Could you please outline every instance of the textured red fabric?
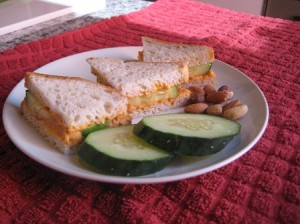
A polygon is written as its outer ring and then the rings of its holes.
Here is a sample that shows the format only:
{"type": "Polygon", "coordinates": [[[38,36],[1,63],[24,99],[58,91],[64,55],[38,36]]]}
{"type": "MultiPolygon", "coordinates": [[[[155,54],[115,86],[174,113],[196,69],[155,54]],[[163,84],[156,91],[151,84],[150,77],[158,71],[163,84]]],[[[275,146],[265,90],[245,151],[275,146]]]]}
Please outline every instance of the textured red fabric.
{"type": "Polygon", "coordinates": [[[53,171],[35,162],[20,152],[12,143],[6,134],[1,120],[0,134],[0,223],[158,223],[300,223],[300,70],[300,23],[278,19],[250,15],[219,8],[214,6],[188,0],[159,0],[143,10],[126,15],[100,21],[94,24],[48,38],[19,45],[14,48],[0,53],[0,108],[2,113],[4,101],[11,90],[23,77],[24,71],[31,71],[56,59],[79,52],[108,47],[141,45],[141,36],[148,36],[170,41],[209,45],[215,49],[217,58],[239,69],[255,81],[264,93],[269,104],[270,112],[269,124],[261,140],[245,155],[229,165],[210,173],[197,177],[170,183],[147,185],[119,185],[100,183],[76,178],[53,171]]]}

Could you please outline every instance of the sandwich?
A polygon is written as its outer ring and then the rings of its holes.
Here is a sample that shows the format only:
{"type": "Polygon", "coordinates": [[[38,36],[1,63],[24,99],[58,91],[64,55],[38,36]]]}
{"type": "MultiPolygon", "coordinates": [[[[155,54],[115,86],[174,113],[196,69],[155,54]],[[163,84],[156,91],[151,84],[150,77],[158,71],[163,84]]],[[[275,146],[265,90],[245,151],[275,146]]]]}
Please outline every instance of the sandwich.
{"type": "Polygon", "coordinates": [[[19,111],[22,116],[41,134],[56,148],[65,154],[72,154],[83,139],[82,131],[91,126],[98,125],[107,124],[107,126],[115,126],[128,124],[131,122],[130,118],[127,114],[127,99],[117,91],[111,88],[92,81],[87,80],[77,77],[67,77],[27,72],[25,76],[26,95],[20,106],[19,111]]]}
{"type": "Polygon", "coordinates": [[[110,86],[118,91],[128,99],[128,112],[132,118],[142,117],[175,108],[185,106],[190,98],[190,91],[177,86],[188,81],[188,68],[186,63],[154,63],[135,61],[126,61],[116,58],[92,57],[87,59],[87,61],[91,67],[91,73],[95,75],[99,83],[110,86]]]}
{"type": "Polygon", "coordinates": [[[138,60],[146,62],[185,62],[188,64],[189,76],[189,82],[183,84],[183,87],[187,88],[192,85],[197,85],[202,87],[206,85],[211,85],[215,86],[216,80],[216,75],[211,68],[215,58],[213,48],[206,46],[200,45],[184,44],[169,42],[147,37],[142,37],[142,43],[143,47],[142,51],[138,51],[138,60]]]}

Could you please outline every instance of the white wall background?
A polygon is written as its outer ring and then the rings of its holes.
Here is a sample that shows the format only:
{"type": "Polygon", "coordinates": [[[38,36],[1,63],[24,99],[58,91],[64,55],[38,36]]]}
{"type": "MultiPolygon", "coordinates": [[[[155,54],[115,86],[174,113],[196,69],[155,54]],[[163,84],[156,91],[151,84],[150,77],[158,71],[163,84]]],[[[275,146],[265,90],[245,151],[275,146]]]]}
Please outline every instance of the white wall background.
{"type": "Polygon", "coordinates": [[[199,1],[211,4],[225,8],[231,9],[236,11],[250,13],[256,15],[263,15],[264,11],[265,0],[196,0],[199,1]]]}

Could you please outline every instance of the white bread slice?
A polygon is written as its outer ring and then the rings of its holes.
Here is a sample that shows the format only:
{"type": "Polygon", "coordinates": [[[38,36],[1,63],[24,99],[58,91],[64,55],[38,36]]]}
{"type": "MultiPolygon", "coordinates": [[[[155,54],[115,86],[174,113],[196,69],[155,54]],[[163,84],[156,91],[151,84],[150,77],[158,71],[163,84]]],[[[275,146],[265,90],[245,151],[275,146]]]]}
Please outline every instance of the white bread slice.
{"type": "Polygon", "coordinates": [[[74,149],[82,141],[81,131],[88,126],[95,124],[101,124],[105,122],[112,126],[130,123],[130,118],[127,114],[127,98],[123,96],[118,92],[111,88],[85,79],[74,77],[68,77],[49,75],[29,72],[25,74],[25,86],[34,98],[35,104],[28,103],[28,99],[24,99],[20,107],[20,113],[49,141],[58,149],[62,152],[66,154],[74,153],[74,149]]]}
{"type": "Polygon", "coordinates": [[[97,57],[87,58],[87,62],[91,65],[93,74],[97,76],[98,82],[108,85],[118,90],[124,95],[128,97],[140,96],[149,93],[154,92],[162,88],[168,88],[172,86],[187,82],[188,80],[188,68],[186,63],[153,63],[134,61],[126,62],[120,59],[114,58],[97,57]]]}
{"type": "MultiPolygon", "coordinates": [[[[201,45],[185,44],[176,43],[164,41],[148,37],[142,37],[143,50],[138,53],[138,60],[148,62],[186,62],[189,68],[195,66],[202,64],[206,64],[214,62],[215,57],[213,48],[206,46],[201,45]]],[[[216,74],[211,70],[205,74],[194,75],[189,77],[189,81],[181,85],[184,89],[194,85],[202,87],[206,85],[216,85],[216,74]]]]}
{"type": "Polygon", "coordinates": [[[201,45],[183,44],[164,41],[148,37],[142,37],[143,51],[139,53],[139,59],[146,62],[187,62],[189,67],[194,66],[200,64],[205,64],[213,62],[215,58],[213,48],[206,46],[201,45]]]}
{"type": "MultiPolygon", "coordinates": [[[[154,63],[134,61],[126,62],[120,59],[114,58],[94,58],[88,58],[87,61],[91,66],[92,73],[97,76],[97,81],[110,86],[116,89],[129,98],[146,95],[153,93],[159,90],[169,88],[173,86],[177,86],[188,81],[188,68],[186,63],[154,63]]],[[[163,100],[150,105],[143,105],[137,108],[129,106],[128,111],[132,118],[141,117],[165,111],[169,109],[185,106],[190,98],[190,91],[178,87],[178,95],[176,98],[172,99],[163,100]]]]}

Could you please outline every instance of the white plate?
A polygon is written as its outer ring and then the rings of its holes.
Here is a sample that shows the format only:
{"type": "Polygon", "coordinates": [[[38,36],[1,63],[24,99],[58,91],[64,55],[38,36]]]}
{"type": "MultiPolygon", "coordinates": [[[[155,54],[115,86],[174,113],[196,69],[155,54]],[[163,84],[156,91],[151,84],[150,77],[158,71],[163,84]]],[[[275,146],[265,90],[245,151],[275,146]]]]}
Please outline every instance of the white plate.
{"type": "MultiPolygon", "coordinates": [[[[210,156],[202,157],[179,157],[164,169],[159,172],[150,175],[138,177],[122,177],[105,175],[93,172],[81,166],[76,155],[68,156],[64,155],[52,147],[30,126],[18,115],[18,108],[25,95],[24,79],[12,90],[5,103],[3,111],[3,118],[4,126],[8,135],[16,146],[29,157],[46,166],[63,173],[74,176],[92,180],[113,183],[131,183],[135,184],[148,183],[155,183],[173,181],[192,177],[212,171],[221,167],[235,160],[244,154],[253,147],[255,143],[259,140],[266,128],[269,115],[267,102],[263,94],[256,84],[241,72],[230,66],[217,60],[213,63],[213,69],[217,75],[217,87],[226,84],[232,88],[236,97],[248,105],[249,109],[248,115],[240,120],[242,127],[240,135],[232,141],[226,148],[219,152],[210,156]]],[[[138,50],[142,47],[120,47],[116,48],[110,48],[85,52],[66,57],[50,63],[36,70],[36,72],[70,76],[80,76],[91,80],[95,80],[94,76],[90,74],[90,66],[85,62],[86,58],[95,56],[116,57],[126,59],[136,59],[138,50]]]]}

